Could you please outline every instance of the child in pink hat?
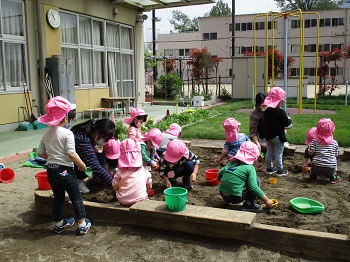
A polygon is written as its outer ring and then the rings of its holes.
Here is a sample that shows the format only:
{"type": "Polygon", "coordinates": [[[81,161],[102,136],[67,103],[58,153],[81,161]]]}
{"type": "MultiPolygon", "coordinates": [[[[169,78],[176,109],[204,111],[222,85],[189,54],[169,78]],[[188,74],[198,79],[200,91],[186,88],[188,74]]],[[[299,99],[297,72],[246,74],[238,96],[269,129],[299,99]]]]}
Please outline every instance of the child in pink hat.
{"type": "Polygon", "coordinates": [[[327,118],[321,118],[318,123],[312,140],[309,146],[308,152],[313,158],[310,173],[310,181],[316,181],[317,176],[329,176],[330,182],[332,184],[338,183],[342,180],[336,173],[338,153],[338,145],[337,141],[333,137],[333,133],[335,129],[335,126],[331,119],[327,118]]]}
{"type": "Polygon", "coordinates": [[[224,144],[224,147],[220,156],[216,161],[218,165],[226,156],[228,160],[229,159],[233,157],[237,152],[240,147],[244,142],[249,141],[249,140],[248,136],[243,133],[239,133],[239,130],[241,123],[236,120],[233,118],[226,118],[228,119],[224,120],[222,124],[225,130],[225,134],[226,140],[224,144]]]}
{"type": "Polygon", "coordinates": [[[76,116],[76,105],[71,103],[63,97],[58,96],[50,99],[45,106],[46,114],[38,118],[39,122],[52,126],[44,135],[38,148],[38,156],[47,159],[47,168],[48,182],[50,183],[54,196],[52,216],[55,224],[52,228],[56,233],[60,233],[67,228],[72,226],[75,222],[75,218],[63,218],[63,205],[65,201],[65,192],[67,192],[72,204],[79,225],[78,228],[79,234],[86,234],[91,226],[90,220],[86,218],[85,210],[74,169],[74,163],[80,171],[86,171],[86,166],[75,150],[75,140],[72,131],[66,128],[76,116]]]}
{"type": "Polygon", "coordinates": [[[103,151],[106,158],[106,162],[108,165],[108,170],[109,174],[114,175],[115,172],[118,165],[118,159],[120,155],[120,142],[118,138],[114,138],[113,136],[103,147],[103,151]]]}
{"type": "Polygon", "coordinates": [[[309,172],[311,169],[311,167],[313,156],[309,154],[308,150],[309,148],[309,146],[312,141],[313,140],[316,129],[316,127],[311,127],[306,133],[306,138],[305,143],[307,146],[304,153],[303,160],[302,168],[302,172],[309,172]],[[307,163],[310,158],[310,162],[309,164],[307,163]]]}
{"type": "Polygon", "coordinates": [[[159,158],[156,152],[156,149],[159,148],[160,144],[162,140],[162,133],[159,129],[155,128],[152,128],[149,132],[145,133],[141,139],[140,138],[141,143],[141,147],[142,159],[145,165],[150,167],[152,170],[158,168],[158,158],[159,158]]]}
{"type": "Polygon", "coordinates": [[[176,180],[178,177],[182,177],[182,186],[187,189],[192,189],[193,187],[192,182],[195,182],[199,167],[200,163],[199,157],[190,151],[189,150],[184,142],[180,140],[173,140],[168,143],[167,148],[164,154],[160,157],[159,164],[161,168],[161,176],[164,180],[166,188],[170,188],[176,184],[176,180]]]}
{"type": "Polygon", "coordinates": [[[148,200],[148,194],[152,189],[152,182],[151,173],[146,170],[142,163],[141,148],[140,143],[136,140],[132,138],[128,138],[121,142],[120,147],[120,156],[118,162],[118,170],[114,177],[112,184],[113,188],[116,193],[116,197],[121,205],[129,207],[134,204],[140,201],[148,200]]]}
{"type": "Polygon", "coordinates": [[[260,188],[260,180],[253,165],[254,161],[258,159],[260,152],[256,144],[250,141],[247,141],[241,145],[237,153],[231,158],[229,160],[228,164],[219,171],[218,178],[221,181],[218,187],[220,194],[227,205],[240,203],[244,201],[242,208],[243,211],[258,212],[262,211],[262,206],[254,201],[258,198],[265,203],[267,208],[272,208],[272,202],[264,193],[260,188]]]}
{"type": "Polygon", "coordinates": [[[166,150],[166,147],[169,142],[176,139],[181,139],[182,135],[182,130],[181,126],[176,123],[172,123],[168,128],[167,130],[162,133],[162,140],[160,144],[159,149],[157,149],[157,153],[160,157],[166,150]]]}
{"type": "Polygon", "coordinates": [[[265,123],[266,129],[266,144],[267,149],[265,157],[266,167],[266,174],[271,175],[277,172],[277,176],[288,176],[288,171],[283,168],[283,164],[282,160],[285,143],[288,142],[286,137],[285,128],[290,128],[292,123],[290,118],[285,111],[281,108],[285,101],[285,91],[279,87],[273,87],[268,94],[264,101],[263,105],[268,107],[264,112],[265,123]],[[275,158],[276,167],[273,166],[273,158],[275,158]]]}
{"type": "Polygon", "coordinates": [[[141,130],[142,124],[146,122],[148,116],[144,110],[140,108],[133,108],[130,114],[130,116],[129,118],[125,118],[124,121],[125,123],[130,125],[128,129],[128,138],[134,138],[138,140],[139,139],[142,137],[142,132],[141,130]]]}

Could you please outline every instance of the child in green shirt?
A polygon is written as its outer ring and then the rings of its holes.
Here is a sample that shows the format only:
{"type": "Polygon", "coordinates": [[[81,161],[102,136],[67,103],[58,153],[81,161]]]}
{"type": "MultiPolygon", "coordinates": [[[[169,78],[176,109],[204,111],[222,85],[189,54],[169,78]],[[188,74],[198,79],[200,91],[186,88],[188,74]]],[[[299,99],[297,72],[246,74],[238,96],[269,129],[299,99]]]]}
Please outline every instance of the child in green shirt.
{"type": "Polygon", "coordinates": [[[250,141],[248,141],[242,144],[236,155],[229,159],[229,163],[218,172],[218,179],[221,181],[218,188],[222,197],[227,204],[237,204],[243,202],[242,211],[259,212],[262,210],[262,206],[254,201],[257,198],[261,199],[265,204],[267,209],[272,207],[272,202],[264,193],[260,188],[260,180],[257,176],[255,168],[252,164],[258,159],[260,152],[256,144],[250,141]]]}

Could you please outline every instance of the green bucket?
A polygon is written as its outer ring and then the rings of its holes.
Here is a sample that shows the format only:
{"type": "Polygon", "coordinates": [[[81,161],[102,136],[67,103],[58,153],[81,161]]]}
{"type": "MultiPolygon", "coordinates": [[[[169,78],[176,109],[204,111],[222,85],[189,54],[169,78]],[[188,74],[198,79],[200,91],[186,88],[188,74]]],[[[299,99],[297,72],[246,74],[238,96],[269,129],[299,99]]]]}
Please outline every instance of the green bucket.
{"type": "Polygon", "coordinates": [[[179,212],[185,210],[186,206],[186,204],[188,201],[186,197],[188,191],[184,188],[180,187],[171,187],[173,188],[168,188],[164,190],[165,199],[166,205],[166,209],[171,212],[179,212]]]}

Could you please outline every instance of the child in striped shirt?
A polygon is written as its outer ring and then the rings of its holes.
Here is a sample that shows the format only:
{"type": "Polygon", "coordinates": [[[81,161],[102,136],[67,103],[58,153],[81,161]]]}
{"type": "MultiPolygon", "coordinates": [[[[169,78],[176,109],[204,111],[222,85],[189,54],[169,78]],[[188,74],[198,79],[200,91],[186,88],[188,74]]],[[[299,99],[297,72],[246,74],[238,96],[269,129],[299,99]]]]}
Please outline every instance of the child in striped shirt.
{"type": "Polygon", "coordinates": [[[316,181],[317,176],[329,176],[331,185],[339,182],[342,180],[336,173],[337,162],[338,152],[338,145],[337,141],[333,137],[333,133],[335,129],[335,126],[331,119],[327,118],[322,118],[318,122],[314,136],[314,138],[309,146],[309,153],[313,158],[310,177],[310,181],[316,181]]]}

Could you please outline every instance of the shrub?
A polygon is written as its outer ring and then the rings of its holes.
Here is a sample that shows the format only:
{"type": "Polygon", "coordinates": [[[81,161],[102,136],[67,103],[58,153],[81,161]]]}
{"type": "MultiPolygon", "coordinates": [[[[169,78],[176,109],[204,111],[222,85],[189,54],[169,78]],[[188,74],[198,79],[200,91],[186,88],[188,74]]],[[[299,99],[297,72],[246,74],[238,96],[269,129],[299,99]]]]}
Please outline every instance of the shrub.
{"type": "Polygon", "coordinates": [[[182,79],[176,74],[172,73],[168,73],[168,74],[160,76],[158,80],[156,81],[154,91],[155,97],[163,98],[168,99],[174,99],[178,97],[179,96],[183,96],[182,91],[182,79]]]}

